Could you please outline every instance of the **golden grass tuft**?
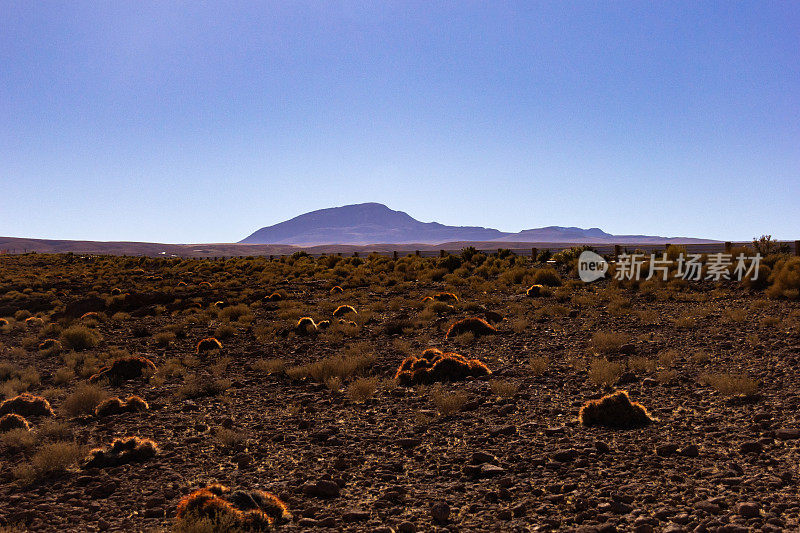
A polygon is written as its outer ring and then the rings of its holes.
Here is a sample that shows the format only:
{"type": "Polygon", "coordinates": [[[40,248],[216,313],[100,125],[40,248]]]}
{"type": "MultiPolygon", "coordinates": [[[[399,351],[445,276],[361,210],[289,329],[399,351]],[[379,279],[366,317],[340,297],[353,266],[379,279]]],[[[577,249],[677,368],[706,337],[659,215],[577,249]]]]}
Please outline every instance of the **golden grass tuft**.
{"type": "Polygon", "coordinates": [[[449,381],[459,381],[471,376],[478,377],[492,374],[485,364],[476,359],[468,359],[461,355],[454,353],[444,353],[437,349],[431,348],[424,351],[419,358],[410,356],[403,360],[396,373],[395,378],[399,384],[406,386],[417,384],[422,384],[449,381]]]}
{"type": "Polygon", "coordinates": [[[341,317],[351,313],[358,314],[356,310],[353,306],[349,305],[341,305],[334,310],[333,315],[335,317],[341,317]]]}
{"type": "Polygon", "coordinates": [[[4,415],[10,413],[17,414],[25,417],[32,416],[55,416],[50,404],[47,399],[27,393],[23,393],[15,397],[5,400],[0,405],[0,415],[4,415]]]}
{"type": "Polygon", "coordinates": [[[14,413],[9,413],[0,417],[0,432],[5,432],[19,429],[29,431],[30,429],[30,425],[26,419],[18,414],[14,413]]]}
{"type": "Polygon", "coordinates": [[[124,413],[148,410],[150,406],[145,400],[138,396],[132,395],[123,400],[119,397],[115,397],[109,398],[99,403],[94,410],[94,415],[99,418],[101,417],[124,413]]]}
{"type": "Polygon", "coordinates": [[[471,333],[476,336],[497,334],[498,330],[492,326],[482,318],[474,317],[470,317],[458,321],[451,325],[446,334],[446,338],[450,339],[456,336],[466,333],[471,333]]]}
{"type": "Polygon", "coordinates": [[[589,401],[582,406],[579,413],[579,420],[582,425],[589,427],[598,426],[616,429],[630,429],[644,427],[655,421],[641,404],[631,401],[626,390],[620,390],[596,400],[589,401]]]}
{"type": "Polygon", "coordinates": [[[159,451],[157,444],[152,440],[135,436],[113,439],[111,446],[107,448],[98,448],[91,450],[83,468],[98,468],[113,467],[125,464],[145,461],[155,456],[159,451]]]}
{"type": "Polygon", "coordinates": [[[91,376],[90,382],[95,383],[106,379],[111,383],[117,384],[122,382],[151,376],[156,370],[156,365],[151,361],[144,357],[131,355],[122,357],[116,359],[109,365],[100,369],[97,374],[91,376]]]}
{"type": "Polygon", "coordinates": [[[290,521],[292,517],[286,504],[273,494],[262,490],[248,491],[232,491],[226,486],[214,484],[191,493],[180,500],[177,507],[176,515],[178,531],[270,531],[274,525],[290,521]]]}
{"type": "Polygon", "coordinates": [[[222,350],[223,347],[221,342],[217,339],[213,337],[209,337],[203,339],[199,341],[196,347],[196,353],[199,354],[211,351],[218,350],[222,350]]]}

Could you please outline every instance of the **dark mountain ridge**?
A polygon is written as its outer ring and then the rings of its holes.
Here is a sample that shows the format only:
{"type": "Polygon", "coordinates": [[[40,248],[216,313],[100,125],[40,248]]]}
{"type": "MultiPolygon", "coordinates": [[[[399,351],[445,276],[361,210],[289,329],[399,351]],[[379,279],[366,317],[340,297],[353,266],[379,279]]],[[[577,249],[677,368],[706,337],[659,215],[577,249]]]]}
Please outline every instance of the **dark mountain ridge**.
{"type": "Polygon", "coordinates": [[[314,245],[345,244],[361,245],[372,244],[399,244],[412,243],[437,244],[456,241],[598,243],[621,243],[630,242],[653,243],[709,243],[717,241],[682,237],[672,238],[654,236],[632,235],[615,236],[596,228],[585,229],[574,227],[552,226],[526,230],[516,233],[503,232],[495,229],[475,226],[449,226],[435,222],[422,222],[401,211],[395,211],[380,203],[364,203],[312,211],[277,224],[259,229],[241,241],[242,244],[277,244],[310,246],[314,245]]]}

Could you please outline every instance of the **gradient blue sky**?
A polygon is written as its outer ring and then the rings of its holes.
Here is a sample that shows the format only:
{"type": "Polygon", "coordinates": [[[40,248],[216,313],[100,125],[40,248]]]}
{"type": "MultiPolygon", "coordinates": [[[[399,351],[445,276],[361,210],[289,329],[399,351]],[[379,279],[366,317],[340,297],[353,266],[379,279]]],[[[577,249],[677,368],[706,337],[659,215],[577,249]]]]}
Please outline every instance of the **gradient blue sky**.
{"type": "Polygon", "coordinates": [[[174,242],[227,242],[240,240],[256,229],[319,208],[370,201],[381,202],[421,220],[457,225],[481,225],[511,231],[549,225],[596,226],[610,232],[745,240],[766,232],[787,240],[800,238],[800,2],[791,2],[373,2],[12,2],[0,0],[0,236],[174,242]]]}

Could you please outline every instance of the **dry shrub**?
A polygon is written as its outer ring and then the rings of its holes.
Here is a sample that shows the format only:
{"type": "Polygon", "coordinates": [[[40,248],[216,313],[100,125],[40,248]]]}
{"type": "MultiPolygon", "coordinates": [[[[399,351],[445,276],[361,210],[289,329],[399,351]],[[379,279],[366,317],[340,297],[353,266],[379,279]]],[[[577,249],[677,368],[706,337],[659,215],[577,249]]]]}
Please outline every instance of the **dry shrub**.
{"type": "Polygon", "coordinates": [[[672,366],[679,355],[678,351],[673,349],[669,349],[663,351],[658,354],[658,359],[660,364],[665,367],[669,367],[672,366]]]}
{"type": "Polygon", "coordinates": [[[591,345],[596,352],[602,354],[610,354],[619,351],[620,347],[627,342],[628,336],[622,333],[616,332],[610,332],[598,331],[592,336],[591,345]]]}
{"type": "Polygon", "coordinates": [[[458,321],[451,325],[447,332],[446,337],[448,339],[466,333],[471,333],[476,336],[497,334],[499,332],[496,329],[483,319],[478,317],[470,317],[458,321]]]}
{"type": "Polygon", "coordinates": [[[748,318],[748,312],[742,309],[730,309],[725,312],[725,315],[731,323],[741,323],[745,322],[748,318]]]}
{"type": "Polygon", "coordinates": [[[30,425],[25,418],[15,413],[9,413],[0,417],[0,432],[7,432],[13,430],[17,430],[21,429],[26,431],[30,430],[30,425]]]}
{"type": "Polygon", "coordinates": [[[281,301],[287,298],[288,294],[283,290],[279,290],[281,291],[275,291],[265,298],[268,301],[272,302],[281,301]]]}
{"type": "Polygon", "coordinates": [[[118,397],[109,398],[98,404],[94,410],[94,414],[97,418],[101,417],[123,413],[140,411],[149,409],[149,405],[145,400],[138,396],[132,395],[123,400],[118,397]]]}
{"type": "Polygon", "coordinates": [[[217,339],[213,337],[209,337],[203,339],[199,341],[196,347],[196,353],[199,354],[211,351],[217,351],[222,350],[223,347],[221,342],[217,339]]]}
{"type": "Polygon", "coordinates": [[[299,335],[304,335],[313,333],[317,331],[317,326],[313,318],[309,317],[301,317],[296,324],[294,328],[295,333],[299,335]]]}
{"type": "Polygon", "coordinates": [[[446,416],[460,411],[466,403],[468,398],[464,393],[459,391],[451,392],[447,392],[438,387],[437,387],[432,390],[430,397],[440,414],[446,416]]]}
{"type": "Polygon", "coordinates": [[[550,359],[546,356],[531,356],[529,359],[529,367],[532,375],[537,377],[542,375],[547,372],[550,364],[550,359]]]}
{"type": "Polygon", "coordinates": [[[343,383],[341,378],[337,376],[329,378],[325,381],[326,387],[330,390],[334,392],[338,392],[341,388],[343,383]]]}
{"type": "Polygon", "coordinates": [[[196,373],[185,377],[183,384],[176,393],[177,397],[181,399],[192,399],[209,396],[216,396],[222,394],[232,386],[232,380],[223,378],[217,379],[210,379],[198,376],[196,373]]]}
{"type": "Polygon", "coordinates": [[[94,413],[96,407],[107,398],[108,394],[102,389],[94,385],[86,383],[79,383],[74,392],[67,396],[63,403],[63,407],[66,413],[70,416],[79,416],[94,413]]]}
{"type": "Polygon", "coordinates": [[[173,332],[166,331],[157,333],[153,338],[157,345],[161,347],[167,347],[175,341],[176,337],[173,332]]]}
{"type": "Polygon", "coordinates": [[[253,368],[258,371],[268,374],[277,374],[282,373],[285,369],[285,362],[283,359],[275,358],[270,359],[259,359],[253,364],[253,368]]]}
{"type": "Polygon", "coordinates": [[[117,384],[130,380],[148,377],[156,371],[156,367],[154,363],[148,359],[140,356],[134,356],[128,355],[116,359],[109,365],[101,368],[99,372],[90,378],[90,382],[95,383],[107,379],[110,383],[117,384]]]}
{"type": "Polygon", "coordinates": [[[611,362],[604,358],[594,359],[590,364],[588,374],[591,381],[597,385],[602,386],[610,386],[614,384],[621,375],[623,371],[623,365],[617,362],[611,362]]]}
{"type": "Polygon", "coordinates": [[[351,353],[343,355],[326,357],[318,361],[302,366],[300,374],[303,376],[307,376],[320,383],[325,383],[330,377],[338,377],[343,380],[356,375],[362,374],[372,366],[376,360],[374,354],[368,353],[351,353]]]}
{"type": "Polygon", "coordinates": [[[72,326],[62,331],[60,338],[62,344],[68,348],[76,351],[80,351],[95,347],[99,342],[99,337],[96,332],[84,326],[72,326]]]}
{"type": "Polygon", "coordinates": [[[37,442],[37,432],[31,431],[27,429],[17,428],[4,432],[0,432],[0,442],[4,448],[13,453],[21,451],[28,452],[36,446],[37,442]]]}
{"type": "Polygon", "coordinates": [[[237,490],[232,492],[227,486],[215,484],[195,491],[181,499],[178,505],[176,515],[177,522],[176,527],[177,531],[184,533],[236,531],[270,531],[274,525],[290,521],[292,517],[285,503],[272,493],[260,490],[250,491],[237,490]]]}
{"type": "Polygon", "coordinates": [[[529,324],[527,320],[520,318],[521,319],[516,319],[511,322],[511,328],[514,332],[519,334],[524,332],[528,328],[529,324]]]}
{"type": "Polygon", "coordinates": [[[27,393],[23,393],[13,398],[5,400],[0,405],[0,415],[11,413],[17,414],[25,417],[32,416],[55,416],[49,402],[45,398],[27,393]]]}
{"type": "Polygon", "coordinates": [[[512,398],[519,391],[520,385],[514,382],[497,380],[490,381],[490,388],[494,395],[504,398],[512,398]]]}
{"type": "Polygon", "coordinates": [[[55,442],[45,444],[34,454],[29,463],[18,466],[12,472],[15,477],[24,483],[31,483],[65,471],[83,456],[83,448],[74,442],[55,442]]]}
{"type": "Polygon", "coordinates": [[[214,432],[214,437],[219,445],[224,448],[242,448],[242,446],[245,442],[246,438],[244,433],[223,427],[217,427],[214,432]]]}
{"type": "Polygon", "coordinates": [[[665,370],[657,373],[656,376],[656,380],[662,384],[666,384],[674,381],[677,377],[678,373],[674,370],[665,370]]]}
{"type": "MultiPolygon", "coordinates": [[[[766,292],[767,296],[771,298],[777,298],[796,299],[800,298],[800,257],[790,257],[792,258],[782,259],[776,262],[768,279],[770,285],[766,292]]],[[[763,276],[763,273],[758,274],[763,276]]]]}
{"type": "Polygon", "coordinates": [[[537,297],[546,295],[546,290],[543,285],[537,284],[529,287],[526,291],[526,296],[531,297],[537,297]]]}
{"type": "Polygon", "coordinates": [[[143,462],[155,456],[159,451],[157,444],[153,440],[133,436],[122,438],[114,439],[109,448],[97,448],[90,451],[89,456],[82,468],[99,468],[112,467],[135,462],[143,462]]]}
{"type": "Polygon", "coordinates": [[[400,384],[405,386],[438,382],[463,380],[470,376],[476,377],[490,375],[491,372],[485,364],[476,359],[468,359],[456,353],[444,353],[434,348],[429,348],[424,351],[420,357],[410,356],[403,361],[396,372],[395,378],[400,384]]]}
{"type": "Polygon", "coordinates": [[[700,376],[699,381],[710,386],[725,396],[752,396],[758,391],[758,382],[746,375],[742,374],[736,374],[720,373],[718,374],[704,374],[700,376]]]}
{"type": "Polygon", "coordinates": [[[551,268],[546,268],[542,269],[535,269],[533,277],[533,284],[554,287],[561,286],[562,282],[561,278],[556,270],[551,268]]]}
{"type": "Polygon", "coordinates": [[[684,315],[674,320],[674,324],[676,328],[683,329],[693,329],[697,327],[697,319],[694,317],[688,315],[684,315]]]}
{"type": "Polygon", "coordinates": [[[617,429],[629,429],[643,427],[654,421],[647,411],[640,403],[630,401],[627,391],[616,391],[597,400],[587,402],[580,410],[579,415],[580,423],[587,427],[599,426],[617,429]]]}
{"type": "Polygon", "coordinates": [[[628,367],[632,370],[640,373],[651,372],[655,371],[657,365],[656,361],[643,356],[633,356],[628,359],[628,367]]]}
{"type": "Polygon", "coordinates": [[[354,380],[349,386],[347,390],[347,394],[350,399],[356,402],[363,402],[374,396],[378,386],[378,377],[362,377],[354,380]]]}
{"type": "Polygon", "coordinates": [[[237,331],[235,327],[234,327],[229,324],[222,324],[215,329],[214,334],[215,338],[220,339],[227,339],[235,335],[237,331]]]}
{"type": "Polygon", "coordinates": [[[45,339],[38,345],[38,349],[43,352],[45,352],[45,355],[53,355],[60,352],[63,348],[61,342],[55,339],[49,338],[50,339],[45,339]]]}
{"type": "Polygon", "coordinates": [[[347,305],[342,305],[337,307],[333,313],[333,317],[341,317],[351,313],[358,314],[356,310],[353,306],[347,305]]]}
{"type": "Polygon", "coordinates": [[[239,320],[242,317],[247,316],[253,314],[249,306],[245,304],[237,304],[239,305],[230,306],[225,308],[218,313],[220,318],[231,322],[239,320]]]}

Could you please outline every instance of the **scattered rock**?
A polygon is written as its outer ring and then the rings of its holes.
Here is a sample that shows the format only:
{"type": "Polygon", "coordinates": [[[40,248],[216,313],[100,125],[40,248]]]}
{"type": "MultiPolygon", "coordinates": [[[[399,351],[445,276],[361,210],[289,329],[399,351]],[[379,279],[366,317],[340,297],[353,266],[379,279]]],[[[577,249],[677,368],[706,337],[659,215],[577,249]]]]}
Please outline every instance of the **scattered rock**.
{"type": "Polygon", "coordinates": [[[737,514],[746,518],[752,518],[759,517],[761,511],[760,507],[757,503],[753,502],[744,502],[737,505],[737,514]]]}
{"type": "Polygon", "coordinates": [[[447,503],[442,501],[434,504],[431,508],[431,514],[434,522],[441,524],[445,524],[449,520],[450,512],[450,507],[447,503]]]}
{"type": "Polygon", "coordinates": [[[339,485],[332,481],[328,480],[320,480],[304,484],[302,488],[302,492],[307,495],[322,498],[334,498],[340,496],[340,490],[339,485]]]}

